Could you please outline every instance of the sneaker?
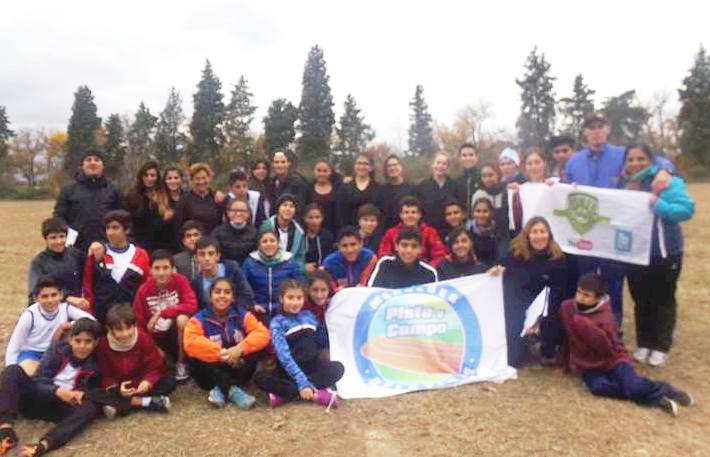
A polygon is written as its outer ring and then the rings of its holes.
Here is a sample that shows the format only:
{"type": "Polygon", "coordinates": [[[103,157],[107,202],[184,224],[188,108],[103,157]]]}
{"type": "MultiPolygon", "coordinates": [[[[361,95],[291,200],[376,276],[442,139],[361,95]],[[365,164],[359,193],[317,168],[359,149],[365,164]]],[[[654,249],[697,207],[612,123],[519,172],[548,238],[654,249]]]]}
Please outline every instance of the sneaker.
{"type": "Polygon", "coordinates": [[[656,367],[661,366],[665,364],[668,358],[668,353],[663,352],[655,350],[653,350],[650,355],[648,359],[648,363],[652,366],[656,367]]]}
{"type": "Polygon", "coordinates": [[[668,390],[667,397],[684,407],[688,407],[694,405],[694,399],[691,394],[685,391],[669,386],[668,390]]]}
{"type": "Polygon", "coordinates": [[[232,386],[229,391],[228,398],[233,403],[241,409],[246,410],[250,409],[255,403],[255,397],[249,394],[242,389],[236,386],[232,386]]]}
{"type": "Polygon", "coordinates": [[[14,447],[18,444],[18,440],[17,436],[12,427],[6,427],[0,429],[0,456],[5,455],[14,447]]]}
{"type": "Polygon", "coordinates": [[[154,396],[150,398],[150,403],[144,408],[150,411],[167,413],[169,411],[171,404],[169,397],[165,396],[154,396]]]}
{"type": "Polygon", "coordinates": [[[208,397],[208,402],[212,405],[219,408],[224,407],[226,403],[226,399],[223,393],[219,387],[215,385],[210,391],[208,397]]]}
{"type": "Polygon", "coordinates": [[[177,382],[183,382],[187,381],[190,377],[190,375],[188,367],[185,363],[176,363],[175,368],[176,369],[175,378],[177,382]]]}
{"type": "Polygon", "coordinates": [[[677,403],[673,400],[665,396],[658,399],[653,405],[654,406],[661,409],[672,416],[677,416],[678,412],[678,407],[677,403]]]}
{"type": "Polygon", "coordinates": [[[635,360],[641,363],[646,363],[651,351],[650,349],[644,347],[640,347],[636,349],[632,355],[635,360]]]}
{"type": "Polygon", "coordinates": [[[28,444],[24,445],[20,455],[24,457],[36,457],[44,455],[48,452],[48,449],[41,443],[28,444]]]}
{"type": "Polygon", "coordinates": [[[332,407],[337,407],[337,394],[326,389],[318,389],[312,400],[317,404],[324,406],[329,410],[332,407]]]}
{"type": "Polygon", "coordinates": [[[109,405],[105,405],[102,409],[104,415],[106,419],[111,420],[115,419],[115,418],[117,414],[117,409],[113,406],[109,405]]]}
{"type": "Polygon", "coordinates": [[[284,404],[285,400],[281,397],[275,394],[271,393],[268,394],[269,405],[270,407],[275,408],[284,404]]]}

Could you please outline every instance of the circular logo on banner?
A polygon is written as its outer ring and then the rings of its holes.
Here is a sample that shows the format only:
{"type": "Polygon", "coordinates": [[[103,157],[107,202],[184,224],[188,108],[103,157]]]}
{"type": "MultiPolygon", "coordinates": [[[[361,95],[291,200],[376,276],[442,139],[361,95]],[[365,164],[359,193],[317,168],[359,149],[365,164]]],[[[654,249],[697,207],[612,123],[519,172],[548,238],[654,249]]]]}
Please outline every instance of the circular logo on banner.
{"type": "Polygon", "coordinates": [[[467,298],[452,286],[429,284],[396,290],[385,290],[371,294],[363,305],[356,319],[354,335],[354,357],[361,377],[369,384],[403,390],[428,389],[456,385],[464,378],[476,374],[482,351],[481,333],[477,317],[467,298]]]}

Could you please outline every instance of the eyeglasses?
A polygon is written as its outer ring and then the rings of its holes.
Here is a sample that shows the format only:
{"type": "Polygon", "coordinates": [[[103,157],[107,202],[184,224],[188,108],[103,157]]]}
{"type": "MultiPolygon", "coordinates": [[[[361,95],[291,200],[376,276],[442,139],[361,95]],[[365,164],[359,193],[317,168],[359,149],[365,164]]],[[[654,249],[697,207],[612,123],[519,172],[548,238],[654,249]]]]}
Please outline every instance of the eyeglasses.
{"type": "Polygon", "coordinates": [[[245,209],[229,209],[228,212],[231,213],[246,213],[249,211],[245,209]]]}

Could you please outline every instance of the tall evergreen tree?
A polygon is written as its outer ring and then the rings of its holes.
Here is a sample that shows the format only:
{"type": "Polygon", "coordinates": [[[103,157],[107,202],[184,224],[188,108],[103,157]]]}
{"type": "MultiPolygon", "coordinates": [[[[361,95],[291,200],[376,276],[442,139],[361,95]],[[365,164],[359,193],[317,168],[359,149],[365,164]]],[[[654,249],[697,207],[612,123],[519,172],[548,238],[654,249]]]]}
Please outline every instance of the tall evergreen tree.
{"type": "Polygon", "coordinates": [[[420,85],[416,85],[415,94],[409,105],[411,112],[409,117],[411,122],[408,133],[409,135],[408,142],[409,148],[408,155],[415,156],[433,153],[436,148],[433,135],[432,118],[428,111],[428,106],[423,95],[423,87],[420,85]]]}
{"type": "Polygon", "coordinates": [[[349,169],[357,154],[364,151],[367,145],[375,136],[373,131],[369,125],[364,122],[364,116],[361,116],[361,111],[357,106],[356,101],[352,95],[348,94],[344,103],[344,111],[339,121],[340,126],[336,128],[338,139],[337,151],[339,152],[337,159],[340,169],[349,169]]]}
{"type": "Polygon", "coordinates": [[[130,158],[133,166],[155,158],[154,139],[155,130],[158,118],[151,114],[149,109],[141,102],[137,111],[133,122],[131,125],[127,135],[130,158]]]}
{"type": "Polygon", "coordinates": [[[81,156],[85,149],[96,145],[95,131],[101,127],[102,121],[97,115],[97,109],[92,92],[87,86],[80,86],[74,96],[74,102],[72,108],[72,112],[67,131],[68,138],[67,147],[67,151],[64,161],[63,166],[66,173],[71,175],[78,169],[81,156]]]}
{"type": "Polygon", "coordinates": [[[561,110],[566,119],[565,129],[566,133],[580,141],[582,140],[582,127],[585,117],[594,112],[594,102],[592,97],[596,91],[589,88],[584,82],[582,74],[579,74],[575,77],[572,96],[560,99],[561,110]]]}
{"type": "Polygon", "coordinates": [[[6,159],[9,147],[7,142],[15,133],[9,128],[10,122],[7,115],[5,106],[0,106],[0,171],[4,170],[5,159],[6,159]]]}
{"type": "Polygon", "coordinates": [[[226,141],[229,165],[233,165],[234,163],[245,164],[251,159],[254,152],[254,139],[250,131],[250,126],[254,118],[256,107],[252,103],[253,94],[249,91],[248,82],[242,75],[232,91],[230,101],[226,108],[225,113],[224,131],[226,141]]]}
{"type": "Polygon", "coordinates": [[[106,142],[104,146],[105,154],[105,169],[107,176],[115,179],[119,178],[123,168],[125,152],[126,152],[124,131],[122,122],[118,114],[111,114],[104,126],[106,133],[106,142]]]}
{"type": "Polygon", "coordinates": [[[539,54],[536,46],[528,57],[525,66],[526,71],[522,78],[515,81],[521,89],[521,113],[517,122],[519,140],[524,148],[535,146],[544,148],[554,128],[555,116],[555,95],[553,89],[553,83],[556,78],[550,76],[550,64],[545,58],[544,53],[539,54]]]}
{"type": "Polygon", "coordinates": [[[601,110],[611,125],[611,130],[610,141],[616,144],[625,145],[639,140],[646,121],[649,115],[645,108],[644,108],[637,103],[635,90],[630,90],[625,92],[620,95],[607,98],[604,102],[601,110]]]}
{"type": "Polygon", "coordinates": [[[179,161],[187,145],[187,136],[182,131],[182,126],[185,120],[185,116],[182,109],[182,100],[178,91],[173,86],[170,91],[166,104],[162,112],[160,113],[156,128],[155,139],[155,152],[157,160],[163,165],[169,164],[173,164],[179,161]]]}
{"type": "Polygon", "coordinates": [[[299,158],[308,162],[316,158],[329,156],[330,150],[331,136],[335,122],[335,116],[333,110],[333,101],[325,62],[322,49],[317,45],[311,48],[304,70],[302,82],[302,95],[299,107],[299,128],[301,135],[298,140],[297,151],[299,158]]]}
{"type": "Polygon", "coordinates": [[[190,126],[190,130],[193,140],[191,153],[189,159],[190,163],[210,161],[218,157],[224,142],[222,127],[224,119],[224,109],[223,96],[221,92],[221,83],[214,73],[208,59],[197,87],[198,91],[193,95],[194,111],[190,126]]]}
{"type": "Polygon", "coordinates": [[[695,58],[695,62],[683,82],[683,88],[679,89],[679,93],[681,105],[678,121],[681,132],[680,143],[682,153],[691,156],[699,163],[706,166],[710,164],[710,60],[705,49],[702,45],[695,58]]]}
{"type": "Polygon", "coordinates": [[[281,98],[273,101],[269,107],[267,114],[263,119],[266,142],[266,149],[270,157],[276,151],[288,148],[295,138],[295,123],[298,117],[298,109],[291,103],[285,99],[281,98]]]}

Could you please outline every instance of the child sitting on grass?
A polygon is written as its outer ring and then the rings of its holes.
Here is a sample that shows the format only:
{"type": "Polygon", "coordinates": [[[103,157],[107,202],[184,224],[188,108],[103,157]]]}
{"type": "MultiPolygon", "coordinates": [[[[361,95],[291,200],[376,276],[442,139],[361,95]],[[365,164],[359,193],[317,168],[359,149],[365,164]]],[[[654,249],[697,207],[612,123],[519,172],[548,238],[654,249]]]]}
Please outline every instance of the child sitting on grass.
{"type": "Polygon", "coordinates": [[[689,394],[666,383],[651,380],[637,374],[630,362],[630,358],[619,338],[619,330],[614,316],[611,310],[609,298],[604,293],[604,285],[601,277],[595,273],[587,273],[580,277],[575,297],[564,301],[561,305],[559,314],[566,333],[566,338],[563,355],[566,366],[581,373],[585,383],[592,394],[625,400],[630,400],[640,404],[659,408],[673,416],[677,416],[678,404],[689,407],[694,401],[689,394]]]}
{"type": "Polygon", "coordinates": [[[36,371],[44,352],[48,349],[54,338],[58,339],[71,325],[71,321],[75,321],[81,318],[95,319],[92,315],[62,300],[62,292],[60,286],[53,278],[42,278],[36,283],[35,296],[36,302],[22,312],[8,343],[5,356],[5,367],[18,364],[28,376],[32,376],[36,371]]]}
{"type": "Polygon", "coordinates": [[[112,419],[117,415],[124,416],[134,409],[144,409],[148,411],[168,412],[170,404],[169,394],[175,389],[176,383],[174,378],[166,374],[165,362],[153,340],[147,332],[137,326],[134,311],[129,303],[114,305],[106,315],[107,336],[99,342],[96,355],[99,364],[104,392],[96,397],[96,401],[103,405],[103,411],[107,418],[112,419]]]}
{"type": "Polygon", "coordinates": [[[257,386],[268,393],[270,406],[275,407],[298,398],[328,407],[335,406],[337,402],[337,395],[327,389],[338,381],[343,376],[344,368],[340,362],[320,360],[316,337],[320,324],[313,313],[303,309],[305,300],[305,288],[298,280],[288,279],[282,283],[279,296],[281,304],[281,313],[271,320],[270,330],[272,342],[279,362],[276,372],[262,372],[255,375],[254,381],[257,386]]]}
{"type": "Polygon", "coordinates": [[[71,328],[68,341],[57,342],[46,351],[43,357],[36,377],[31,377],[18,365],[8,365],[3,372],[0,393],[0,455],[6,455],[18,442],[18,438],[13,428],[13,424],[20,414],[28,418],[54,421],[59,423],[48,431],[36,444],[24,445],[21,456],[39,456],[64,445],[90,424],[99,413],[98,406],[87,398],[87,391],[98,386],[99,382],[98,370],[92,356],[101,332],[101,326],[93,319],[82,318],[77,320],[71,328]]]}
{"type": "Polygon", "coordinates": [[[303,309],[312,312],[317,318],[320,326],[316,338],[316,342],[319,348],[322,360],[329,360],[329,342],[327,330],[325,323],[325,313],[330,302],[330,298],[333,292],[335,285],[331,276],[326,270],[316,270],[308,275],[307,280],[307,299],[303,309]]]}

